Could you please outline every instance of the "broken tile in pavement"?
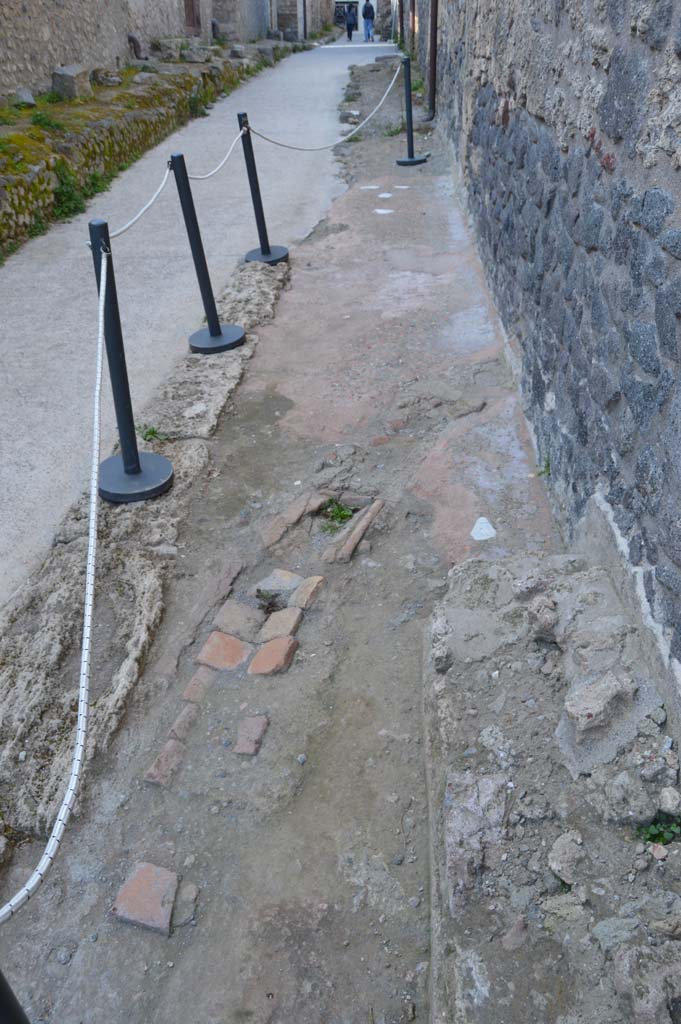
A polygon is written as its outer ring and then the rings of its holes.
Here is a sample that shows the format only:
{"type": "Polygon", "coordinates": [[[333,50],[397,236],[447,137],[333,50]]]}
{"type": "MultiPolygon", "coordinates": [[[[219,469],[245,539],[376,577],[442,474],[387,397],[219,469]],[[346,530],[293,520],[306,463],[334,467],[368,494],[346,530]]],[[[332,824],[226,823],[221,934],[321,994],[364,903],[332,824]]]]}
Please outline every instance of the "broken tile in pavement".
{"type": "Polygon", "coordinates": [[[254,656],[248,669],[248,673],[252,675],[271,675],[287,671],[299,646],[298,641],[291,637],[282,637],[268,641],[254,656]]]}
{"type": "Polygon", "coordinates": [[[265,715],[248,716],[239,723],[237,738],[234,753],[242,755],[253,756],[258,754],[265,734],[269,725],[269,718],[265,715]]]}
{"type": "Polygon", "coordinates": [[[272,573],[258,582],[248,593],[255,596],[259,591],[265,593],[275,595],[288,594],[297,588],[303,581],[303,577],[284,569],[275,569],[272,573]]]}
{"type": "Polygon", "coordinates": [[[303,618],[303,612],[298,607],[289,607],[272,613],[263,626],[258,637],[259,642],[264,643],[277,638],[291,636],[296,633],[303,618]]]}
{"type": "Polygon", "coordinates": [[[185,744],[176,739],[171,738],[167,740],[161,752],[154,761],[144,777],[145,781],[152,784],[167,787],[170,783],[173,776],[180,766],[184,758],[186,751],[185,744]]]}
{"type": "Polygon", "coordinates": [[[182,697],[184,701],[200,704],[205,698],[208,689],[215,678],[215,672],[205,666],[201,666],[194,674],[183,692],[182,697]]]}
{"type": "Polygon", "coordinates": [[[184,742],[188,737],[192,727],[197,718],[199,713],[199,709],[197,705],[193,703],[189,703],[184,707],[175,720],[168,733],[169,738],[184,742]]]}
{"type": "Polygon", "coordinates": [[[237,667],[247,659],[252,649],[251,645],[234,636],[217,631],[210,634],[198,656],[197,660],[202,664],[217,669],[232,669],[237,667]]]}
{"type": "Polygon", "coordinates": [[[159,932],[167,937],[170,933],[170,922],[178,884],[178,875],[166,869],[147,862],[140,862],[135,865],[132,873],[119,891],[112,909],[115,917],[122,921],[159,932]]]}
{"type": "Polygon", "coordinates": [[[229,598],[224,604],[216,616],[214,623],[215,627],[223,633],[232,635],[244,641],[254,641],[265,619],[265,613],[260,609],[233,598],[229,598]]]}
{"type": "Polygon", "coordinates": [[[324,576],[313,576],[305,579],[296,589],[289,598],[289,607],[296,607],[302,609],[308,609],[315,601],[326,581],[324,576]]]}

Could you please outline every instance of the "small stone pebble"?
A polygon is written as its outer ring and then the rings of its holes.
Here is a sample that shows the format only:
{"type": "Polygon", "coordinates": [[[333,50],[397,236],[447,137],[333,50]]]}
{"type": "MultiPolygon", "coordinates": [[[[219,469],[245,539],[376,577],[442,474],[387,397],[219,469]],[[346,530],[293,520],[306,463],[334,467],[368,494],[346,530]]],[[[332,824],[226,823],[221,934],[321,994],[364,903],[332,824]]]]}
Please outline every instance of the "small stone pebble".
{"type": "Polygon", "coordinates": [[[304,754],[299,754],[297,757],[297,761],[301,766],[305,764],[307,761],[307,756],[304,754]]]}
{"type": "Polygon", "coordinates": [[[408,900],[410,906],[414,909],[416,909],[420,906],[421,902],[420,897],[413,897],[408,900]]]}
{"type": "Polygon", "coordinates": [[[398,866],[404,863],[404,855],[401,853],[397,853],[392,859],[392,863],[398,866]]]}

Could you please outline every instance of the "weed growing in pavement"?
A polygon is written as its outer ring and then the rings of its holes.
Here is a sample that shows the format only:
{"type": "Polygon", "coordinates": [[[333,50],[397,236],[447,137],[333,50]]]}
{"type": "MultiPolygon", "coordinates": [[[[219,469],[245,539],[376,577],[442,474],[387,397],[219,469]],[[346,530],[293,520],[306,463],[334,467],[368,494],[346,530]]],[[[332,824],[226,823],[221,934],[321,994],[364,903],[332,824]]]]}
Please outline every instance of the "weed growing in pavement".
{"type": "Polygon", "coordinates": [[[160,431],[156,426],[145,424],[137,427],[137,433],[144,441],[165,441],[169,440],[169,435],[160,431]]]}
{"type": "Polygon", "coordinates": [[[551,475],[551,470],[550,461],[547,456],[544,461],[543,467],[535,474],[539,477],[544,477],[549,478],[551,475]]]}
{"type": "Polygon", "coordinates": [[[403,119],[399,125],[392,126],[386,129],[383,134],[387,137],[393,137],[402,134],[406,129],[406,124],[403,119]]]}
{"type": "Polygon", "coordinates": [[[637,830],[638,837],[645,841],[665,845],[681,838],[681,818],[671,816],[664,814],[659,814],[652,823],[646,826],[640,826],[637,830]]]}
{"type": "Polygon", "coordinates": [[[337,532],[353,515],[352,509],[335,499],[330,499],[320,510],[319,515],[326,521],[322,524],[322,528],[325,532],[332,533],[337,532]]]}
{"type": "Polygon", "coordinates": [[[256,597],[261,609],[267,616],[280,609],[280,595],[266,590],[256,589],[256,597]]]}
{"type": "Polygon", "coordinates": [[[362,141],[363,137],[361,133],[357,133],[344,140],[349,143],[354,143],[362,141]]]}

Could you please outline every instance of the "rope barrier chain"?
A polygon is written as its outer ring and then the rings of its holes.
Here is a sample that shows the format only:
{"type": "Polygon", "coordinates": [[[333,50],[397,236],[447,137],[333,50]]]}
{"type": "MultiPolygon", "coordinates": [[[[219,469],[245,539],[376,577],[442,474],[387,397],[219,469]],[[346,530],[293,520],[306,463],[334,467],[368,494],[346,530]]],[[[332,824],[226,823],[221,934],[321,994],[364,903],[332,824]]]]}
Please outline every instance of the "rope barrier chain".
{"type": "Polygon", "coordinates": [[[244,127],[238,134],[229,148],[225,156],[217,166],[213,170],[206,174],[200,175],[187,175],[192,180],[205,180],[210,178],[221,170],[231,155],[236,145],[241,137],[245,133],[246,129],[244,127]]]}
{"type": "Polygon", "coordinates": [[[99,300],[98,329],[93,410],[92,447],[89,498],[88,538],[79,687],[79,697],[76,736],[70,775],[66,791],[42,857],[26,883],[0,910],[0,924],[5,923],[26,903],[42,884],[56,857],[67,825],[74,807],[80,783],[85,757],[88,722],[91,655],[91,639],[96,567],[99,470],[101,439],[101,397],[104,339],[104,315],[108,270],[108,251],[102,251],[99,300]]]}
{"type": "Polygon", "coordinates": [[[303,147],[285,143],[274,139],[270,137],[250,126],[250,131],[255,135],[272,144],[286,149],[303,152],[318,152],[334,148],[337,145],[346,141],[359,132],[375,115],[380,110],[393,87],[402,69],[401,63],[397,69],[386,91],[376,107],[365,119],[350,132],[333,143],[315,147],[303,147]]]}

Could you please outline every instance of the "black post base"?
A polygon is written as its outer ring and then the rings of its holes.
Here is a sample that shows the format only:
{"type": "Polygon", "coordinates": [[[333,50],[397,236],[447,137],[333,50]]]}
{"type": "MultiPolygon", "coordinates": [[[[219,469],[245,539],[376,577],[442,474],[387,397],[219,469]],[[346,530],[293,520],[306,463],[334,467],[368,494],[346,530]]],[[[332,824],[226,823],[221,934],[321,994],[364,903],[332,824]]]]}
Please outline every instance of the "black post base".
{"type": "Polygon", "coordinates": [[[244,329],[240,325],[221,324],[221,334],[215,337],[211,335],[208,327],[203,328],[192,334],[189,339],[190,350],[195,353],[212,354],[236,348],[243,345],[247,339],[244,329]]]}
{"type": "Polygon", "coordinates": [[[264,254],[261,248],[254,249],[248,252],[245,257],[245,262],[262,262],[273,265],[288,261],[289,257],[289,252],[286,247],[274,245],[270,247],[270,254],[264,254]]]}
{"type": "Polygon", "coordinates": [[[409,166],[423,164],[429,159],[430,153],[420,156],[409,157],[396,160],[396,164],[400,166],[409,166]]]}
{"type": "Polygon", "coordinates": [[[111,456],[100,464],[100,474],[99,493],[102,498],[112,503],[126,503],[148,499],[163,494],[172,486],[174,473],[171,462],[166,458],[156,453],[139,452],[141,472],[136,474],[127,474],[124,469],[123,461],[120,455],[111,456]]]}

